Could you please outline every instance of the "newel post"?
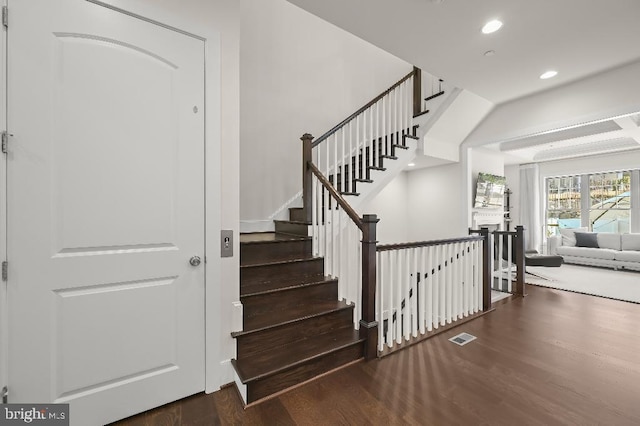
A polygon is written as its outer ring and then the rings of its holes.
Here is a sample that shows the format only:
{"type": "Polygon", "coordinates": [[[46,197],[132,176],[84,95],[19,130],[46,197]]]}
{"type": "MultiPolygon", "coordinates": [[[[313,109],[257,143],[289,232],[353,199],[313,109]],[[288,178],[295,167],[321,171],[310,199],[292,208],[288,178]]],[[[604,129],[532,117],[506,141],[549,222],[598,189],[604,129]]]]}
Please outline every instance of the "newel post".
{"type": "Polygon", "coordinates": [[[484,238],[483,251],[483,270],[482,274],[483,296],[483,311],[488,311],[491,307],[491,282],[492,278],[491,261],[491,246],[492,242],[490,237],[490,233],[488,228],[485,227],[480,229],[480,235],[484,238]]]}
{"type": "Polygon", "coordinates": [[[421,82],[421,78],[422,74],[421,69],[414,66],[413,85],[413,117],[421,113],[421,107],[422,101],[421,97],[422,95],[421,82]]]}
{"type": "Polygon", "coordinates": [[[516,227],[516,236],[515,240],[516,246],[516,277],[515,294],[522,296],[526,296],[525,279],[524,280],[525,268],[525,239],[524,228],[521,224],[516,227]]]}
{"type": "Polygon", "coordinates": [[[362,308],[362,316],[359,326],[360,337],[366,339],[364,356],[366,360],[371,360],[377,357],[378,333],[378,323],[375,318],[376,282],[376,249],[377,245],[376,236],[376,225],[379,220],[375,214],[363,215],[362,220],[364,225],[362,231],[362,298],[361,302],[362,308]]]}
{"type": "Polygon", "coordinates": [[[312,219],[312,172],[308,165],[312,160],[312,141],[314,137],[310,133],[305,133],[301,138],[303,143],[302,156],[303,196],[303,212],[306,223],[311,223],[312,219]]]}

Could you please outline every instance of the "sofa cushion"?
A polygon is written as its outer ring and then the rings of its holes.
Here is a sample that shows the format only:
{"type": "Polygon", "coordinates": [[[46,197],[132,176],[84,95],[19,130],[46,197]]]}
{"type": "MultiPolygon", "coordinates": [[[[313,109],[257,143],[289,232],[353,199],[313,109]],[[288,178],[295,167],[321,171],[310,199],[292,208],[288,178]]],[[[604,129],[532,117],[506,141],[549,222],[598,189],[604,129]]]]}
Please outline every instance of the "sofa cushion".
{"type": "Polygon", "coordinates": [[[564,256],[570,256],[590,258],[606,260],[614,260],[615,254],[619,252],[614,250],[608,249],[595,248],[577,247],[568,247],[562,246],[557,248],[557,254],[564,256]]]}
{"type": "Polygon", "coordinates": [[[621,234],[621,250],[633,250],[640,251],[640,234],[621,234]]]}
{"type": "Polygon", "coordinates": [[[628,250],[630,251],[622,251],[616,252],[615,256],[615,260],[621,261],[632,262],[640,262],[640,251],[634,251],[628,250]]]}
{"type": "Polygon", "coordinates": [[[597,233],[577,232],[575,233],[576,241],[576,247],[580,247],[599,248],[597,236],[597,233]]]}
{"type": "Polygon", "coordinates": [[[597,243],[600,248],[605,248],[615,250],[621,250],[621,234],[617,233],[606,233],[597,233],[597,243]]]}
{"type": "Polygon", "coordinates": [[[560,228],[559,231],[562,237],[562,246],[573,247],[576,245],[576,241],[575,234],[576,231],[580,232],[581,231],[587,231],[587,228],[560,228]]]}

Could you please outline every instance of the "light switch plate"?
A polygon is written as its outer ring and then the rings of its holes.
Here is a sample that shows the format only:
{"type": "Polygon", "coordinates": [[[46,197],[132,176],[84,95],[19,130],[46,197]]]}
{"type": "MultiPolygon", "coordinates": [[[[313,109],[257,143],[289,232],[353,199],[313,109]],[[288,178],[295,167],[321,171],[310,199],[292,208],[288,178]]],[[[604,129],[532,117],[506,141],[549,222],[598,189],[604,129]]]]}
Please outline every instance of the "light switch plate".
{"type": "Polygon", "coordinates": [[[221,257],[233,257],[233,230],[221,230],[221,257]]]}

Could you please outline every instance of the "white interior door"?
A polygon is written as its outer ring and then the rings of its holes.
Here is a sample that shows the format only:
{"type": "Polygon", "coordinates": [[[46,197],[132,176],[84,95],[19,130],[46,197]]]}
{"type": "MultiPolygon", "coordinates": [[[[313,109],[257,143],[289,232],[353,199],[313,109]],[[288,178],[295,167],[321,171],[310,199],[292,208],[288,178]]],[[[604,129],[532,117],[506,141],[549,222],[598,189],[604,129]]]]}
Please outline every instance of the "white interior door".
{"type": "Polygon", "coordinates": [[[204,259],[204,41],[83,0],[10,0],[8,63],[8,124],[11,134],[7,166],[9,343],[9,402],[70,402],[72,425],[103,424],[204,390],[204,265],[190,265],[192,255],[204,259]]]}

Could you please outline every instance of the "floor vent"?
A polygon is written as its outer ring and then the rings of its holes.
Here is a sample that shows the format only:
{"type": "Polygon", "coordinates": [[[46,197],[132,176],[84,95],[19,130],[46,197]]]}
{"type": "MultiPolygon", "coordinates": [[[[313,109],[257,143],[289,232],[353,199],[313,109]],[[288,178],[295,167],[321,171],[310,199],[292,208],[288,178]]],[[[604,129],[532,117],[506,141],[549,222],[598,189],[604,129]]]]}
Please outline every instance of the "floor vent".
{"type": "Polygon", "coordinates": [[[472,341],[476,339],[476,337],[467,333],[461,333],[457,335],[448,340],[460,346],[463,346],[472,341]]]}

